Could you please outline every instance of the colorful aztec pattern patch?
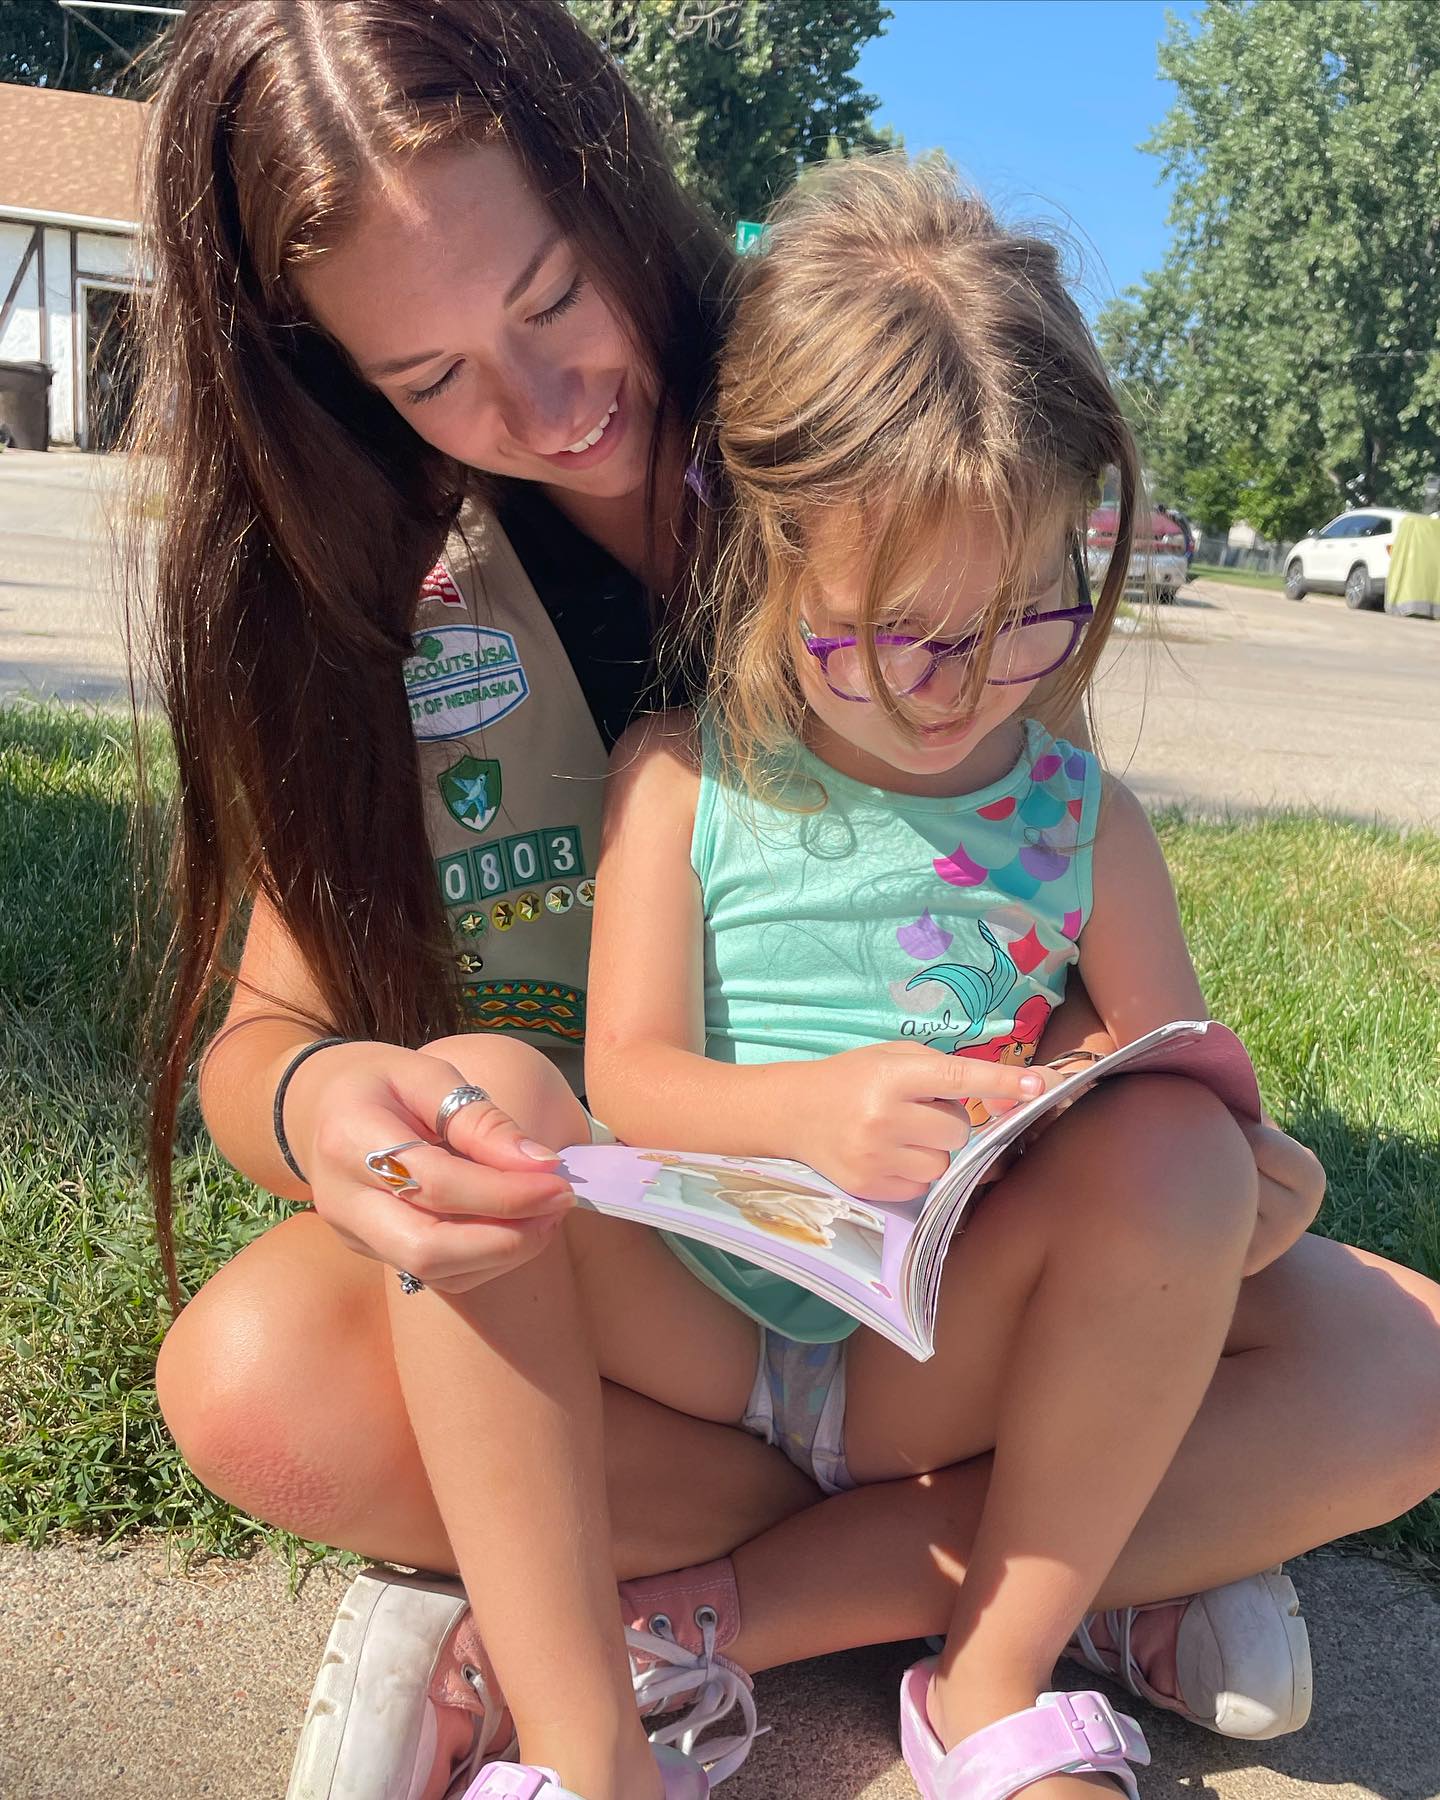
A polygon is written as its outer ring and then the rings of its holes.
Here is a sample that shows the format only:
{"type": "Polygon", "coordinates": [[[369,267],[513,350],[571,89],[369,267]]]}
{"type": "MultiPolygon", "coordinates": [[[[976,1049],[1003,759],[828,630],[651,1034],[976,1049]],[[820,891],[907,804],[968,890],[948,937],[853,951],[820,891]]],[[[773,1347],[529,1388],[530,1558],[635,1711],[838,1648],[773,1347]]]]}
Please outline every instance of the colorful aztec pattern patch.
{"type": "Polygon", "coordinates": [[[585,1019],[585,991],[559,983],[517,979],[462,983],[461,1000],[468,1021],[482,1029],[546,1034],[577,1043],[583,1040],[585,1019]]]}

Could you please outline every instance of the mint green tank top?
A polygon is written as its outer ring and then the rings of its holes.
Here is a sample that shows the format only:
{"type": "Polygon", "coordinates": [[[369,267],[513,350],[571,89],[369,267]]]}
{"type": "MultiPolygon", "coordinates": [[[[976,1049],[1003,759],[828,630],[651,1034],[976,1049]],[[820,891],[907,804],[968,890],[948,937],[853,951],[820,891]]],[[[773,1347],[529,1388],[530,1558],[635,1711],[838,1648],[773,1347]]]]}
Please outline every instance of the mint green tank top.
{"type": "MultiPolygon", "coordinates": [[[[1095,758],[1026,721],[1023,753],[1010,773],[978,793],[942,798],[903,795],[865,786],[798,751],[797,796],[806,804],[825,794],[822,810],[797,813],[737,795],[721,781],[710,744],[705,750],[690,853],[704,899],[706,1055],[739,1065],[822,1057],[889,1040],[911,1038],[952,1055],[1013,1063],[1030,1062],[1048,1016],[1060,999],[1091,904],[1091,853],[1103,779],[1095,758]]],[[[760,1322],[800,1342],[838,1341],[855,1329],[856,1320],[807,1291],[730,1253],[666,1234],[666,1242],[696,1276],[760,1322]]],[[[966,1104],[976,1125],[988,1116],[979,1101],[966,1104]]]]}

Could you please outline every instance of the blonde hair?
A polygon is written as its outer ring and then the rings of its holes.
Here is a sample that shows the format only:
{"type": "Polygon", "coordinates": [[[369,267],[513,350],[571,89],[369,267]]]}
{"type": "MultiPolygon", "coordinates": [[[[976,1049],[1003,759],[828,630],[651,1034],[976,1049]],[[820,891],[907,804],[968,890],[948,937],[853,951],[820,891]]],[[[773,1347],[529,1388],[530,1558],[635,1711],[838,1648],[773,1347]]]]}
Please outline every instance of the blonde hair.
{"type": "Polygon", "coordinates": [[[1106,469],[1116,470],[1120,498],[1116,543],[1088,633],[1051,696],[1052,723],[1063,723],[1085,692],[1123,591],[1141,488],[1137,451],[1089,330],[1067,287],[1055,245],[1010,231],[940,163],[887,154],[813,170],[775,210],[763,251],[741,268],[733,322],[717,375],[709,572],[692,613],[690,656],[709,665],[709,708],[729,775],[752,794],[777,795],[805,713],[795,666],[796,632],[815,525],[841,517],[870,540],[857,631],[876,703],[907,730],[916,727],[915,710],[889,692],[875,664],[873,634],[914,589],[917,561],[961,511],[979,507],[994,516],[1003,546],[1002,577],[968,670],[970,694],[977,698],[987,675],[995,629],[1024,602],[1026,548],[1037,526],[1061,514],[1079,543],[1106,469]]]}

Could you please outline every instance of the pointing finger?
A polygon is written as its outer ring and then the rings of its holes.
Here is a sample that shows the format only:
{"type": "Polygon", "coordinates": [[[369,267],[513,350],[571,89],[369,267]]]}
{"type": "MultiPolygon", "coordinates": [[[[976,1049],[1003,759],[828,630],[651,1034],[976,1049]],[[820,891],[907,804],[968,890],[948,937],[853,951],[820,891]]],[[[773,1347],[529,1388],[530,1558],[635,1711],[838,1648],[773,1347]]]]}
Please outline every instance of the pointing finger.
{"type": "Polygon", "coordinates": [[[936,1052],[933,1057],[912,1057],[896,1063],[896,1079],[903,1091],[916,1098],[943,1100],[966,1098],[1018,1102],[1036,1097],[1059,1080],[1049,1071],[936,1052]]]}

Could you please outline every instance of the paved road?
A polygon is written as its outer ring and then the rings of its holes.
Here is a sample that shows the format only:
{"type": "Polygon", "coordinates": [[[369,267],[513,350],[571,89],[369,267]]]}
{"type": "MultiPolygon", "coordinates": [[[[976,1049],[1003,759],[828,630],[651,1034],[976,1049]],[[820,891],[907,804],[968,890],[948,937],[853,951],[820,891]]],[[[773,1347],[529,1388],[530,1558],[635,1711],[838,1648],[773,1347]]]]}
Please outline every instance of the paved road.
{"type": "MultiPolygon", "coordinates": [[[[188,1579],[166,1569],[163,1548],[146,1543],[110,1560],[74,1546],[0,1552],[0,1793],[12,1800],[279,1800],[309,1687],[342,1584],[322,1570],[293,1598],[277,1560],[211,1565],[188,1579]]],[[[1440,1688],[1440,1592],[1372,1562],[1321,1552],[1293,1568],[1310,1626],[1317,1670],[1316,1707],[1310,1727],[1294,1737],[1251,1746],[1226,1741],[1141,1707],[1155,1761],[1140,1783],[1146,1800],[1435,1800],[1440,1794],[1440,1746],[1435,1707],[1440,1688]]],[[[896,1692],[900,1672],[919,1651],[913,1644],[860,1652],[762,1676],[756,1688],[761,1720],[772,1728],[724,1792],[727,1800],[913,1800],[914,1791],[896,1749],[896,1692]]],[[[1079,1671],[1063,1672],[1065,1686],[1086,1685],[1079,1671]]]]}
{"type": "Polygon", "coordinates": [[[1116,638],[1107,649],[1097,690],[1100,739],[1108,761],[1149,802],[1179,801],[1210,812],[1282,806],[1312,808],[1369,821],[1432,827],[1440,823],[1440,622],[1347,610],[1340,597],[1316,596],[1296,605],[1277,592],[1204,583],[1186,589],[1174,607],[1149,609],[1158,626],[1116,638]]]}

